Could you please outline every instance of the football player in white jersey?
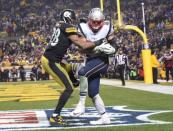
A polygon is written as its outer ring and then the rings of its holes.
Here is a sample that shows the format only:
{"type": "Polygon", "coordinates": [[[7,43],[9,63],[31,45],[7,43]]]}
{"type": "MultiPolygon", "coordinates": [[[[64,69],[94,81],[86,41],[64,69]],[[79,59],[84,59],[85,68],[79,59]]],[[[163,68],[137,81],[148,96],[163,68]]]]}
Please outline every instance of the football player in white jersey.
{"type": "MultiPolygon", "coordinates": [[[[101,47],[98,46],[95,50],[99,49],[100,53],[93,53],[93,50],[88,51],[88,53],[86,53],[86,61],[85,66],[81,69],[80,69],[78,73],[80,77],[80,99],[75,109],[69,114],[72,116],[78,116],[82,115],[85,111],[85,103],[87,92],[88,90],[88,95],[92,100],[98,112],[101,116],[102,117],[98,120],[94,121],[90,121],[90,124],[96,125],[97,124],[110,124],[110,119],[106,112],[104,104],[102,99],[99,94],[99,90],[101,74],[105,74],[107,72],[108,64],[109,66],[108,56],[107,54],[115,53],[115,49],[109,48],[106,51],[106,47],[102,46],[103,45],[102,43],[101,47]]],[[[86,38],[91,41],[97,41],[97,40],[106,38],[107,39],[109,43],[116,45],[115,43],[114,34],[114,30],[112,25],[110,21],[105,21],[105,17],[102,12],[100,8],[93,8],[90,12],[88,17],[88,21],[85,23],[80,23],[79,26],[79,32],[86,38]]]]}

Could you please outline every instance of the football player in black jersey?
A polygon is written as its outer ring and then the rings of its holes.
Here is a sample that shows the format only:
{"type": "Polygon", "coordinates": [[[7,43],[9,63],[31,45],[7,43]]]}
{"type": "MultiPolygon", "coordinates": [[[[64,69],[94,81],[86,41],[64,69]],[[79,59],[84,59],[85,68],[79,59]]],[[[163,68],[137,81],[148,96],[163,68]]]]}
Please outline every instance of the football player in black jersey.
{"type": "Polygon", "coordinates": [[[60,115],[60,113],[62,109],[65,105],[73,91],[73,85],[68,74],[67,70],[61,65],[61,61],[67,50],[70,46],[73,43],[83,49],[93,48],[94,47],[102,43],[101,40],[99,41],[94,42],[94,43],[78,36],[77,29],[73,24],[76,19],[75,13],[73,10],[67,9],[61,13],[61,21],[58,22],[53,30],[52,38],[51,39],[41,59],[42,65],[45,70],[49,73],[60,86],[65,88],[65,89],[62,93],[59,99],[59,101],[54,112],[50,118],[50,122],[55,123],[61,125],[65,125],[67,124],[60,115]]]}

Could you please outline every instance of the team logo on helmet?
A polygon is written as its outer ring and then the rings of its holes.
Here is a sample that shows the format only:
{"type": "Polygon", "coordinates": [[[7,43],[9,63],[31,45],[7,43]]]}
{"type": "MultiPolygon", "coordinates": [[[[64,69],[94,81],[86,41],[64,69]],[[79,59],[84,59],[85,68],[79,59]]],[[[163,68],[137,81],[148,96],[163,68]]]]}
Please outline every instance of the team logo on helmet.
{"type": "Polygon", "coordinates": [[[72,21],[76,19],[76,16],[74,11],[70,9],[68,9],[64,10],[61,14],[61,20],[65,22],[66,23],[72,23],[72,21]]]}
{"type": "Polygon", "coordinates": [[[67,11],[64,12],[64,17],[71,18],[71,12],[67,11]]]}

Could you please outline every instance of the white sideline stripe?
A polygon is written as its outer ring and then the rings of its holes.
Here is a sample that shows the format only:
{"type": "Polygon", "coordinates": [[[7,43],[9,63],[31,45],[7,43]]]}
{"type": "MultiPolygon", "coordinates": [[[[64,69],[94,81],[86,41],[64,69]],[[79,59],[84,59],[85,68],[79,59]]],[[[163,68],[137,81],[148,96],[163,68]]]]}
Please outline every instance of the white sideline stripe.
{"type": "Polygon", "coordinates": [[[107,85],[119,87],[134,89],[141,90],[145,91],[154,92],[165,94],[173,95],[173,88],[172,86],[168,86],[157,84],[153,84],[149,85],[151,84],[140,83],[135,81],[135,82],[130,81],[126,81],[126,86],[122,86],[121,83],[121,81],[120,80],[110,79],[112,80],[105,79],[101,79],[100,83],[103,85],[107,85]]]}

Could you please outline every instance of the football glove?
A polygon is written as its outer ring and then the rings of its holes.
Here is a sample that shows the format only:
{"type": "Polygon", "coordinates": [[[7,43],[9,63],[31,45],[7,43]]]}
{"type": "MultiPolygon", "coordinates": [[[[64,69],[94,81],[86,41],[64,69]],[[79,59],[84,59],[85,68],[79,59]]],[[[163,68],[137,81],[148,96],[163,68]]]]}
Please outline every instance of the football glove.
{"type": "Polygon", "coordinates": [[[111,45],[109,44],[111,43],[109,43],[105,41],[106,42],[104,42],[100,45],[95,47],[94,50],[95,54],[96,53],[102,52],[109,55],[111,54],[114,54],[115,52],[115,48],[111,45]]]}

